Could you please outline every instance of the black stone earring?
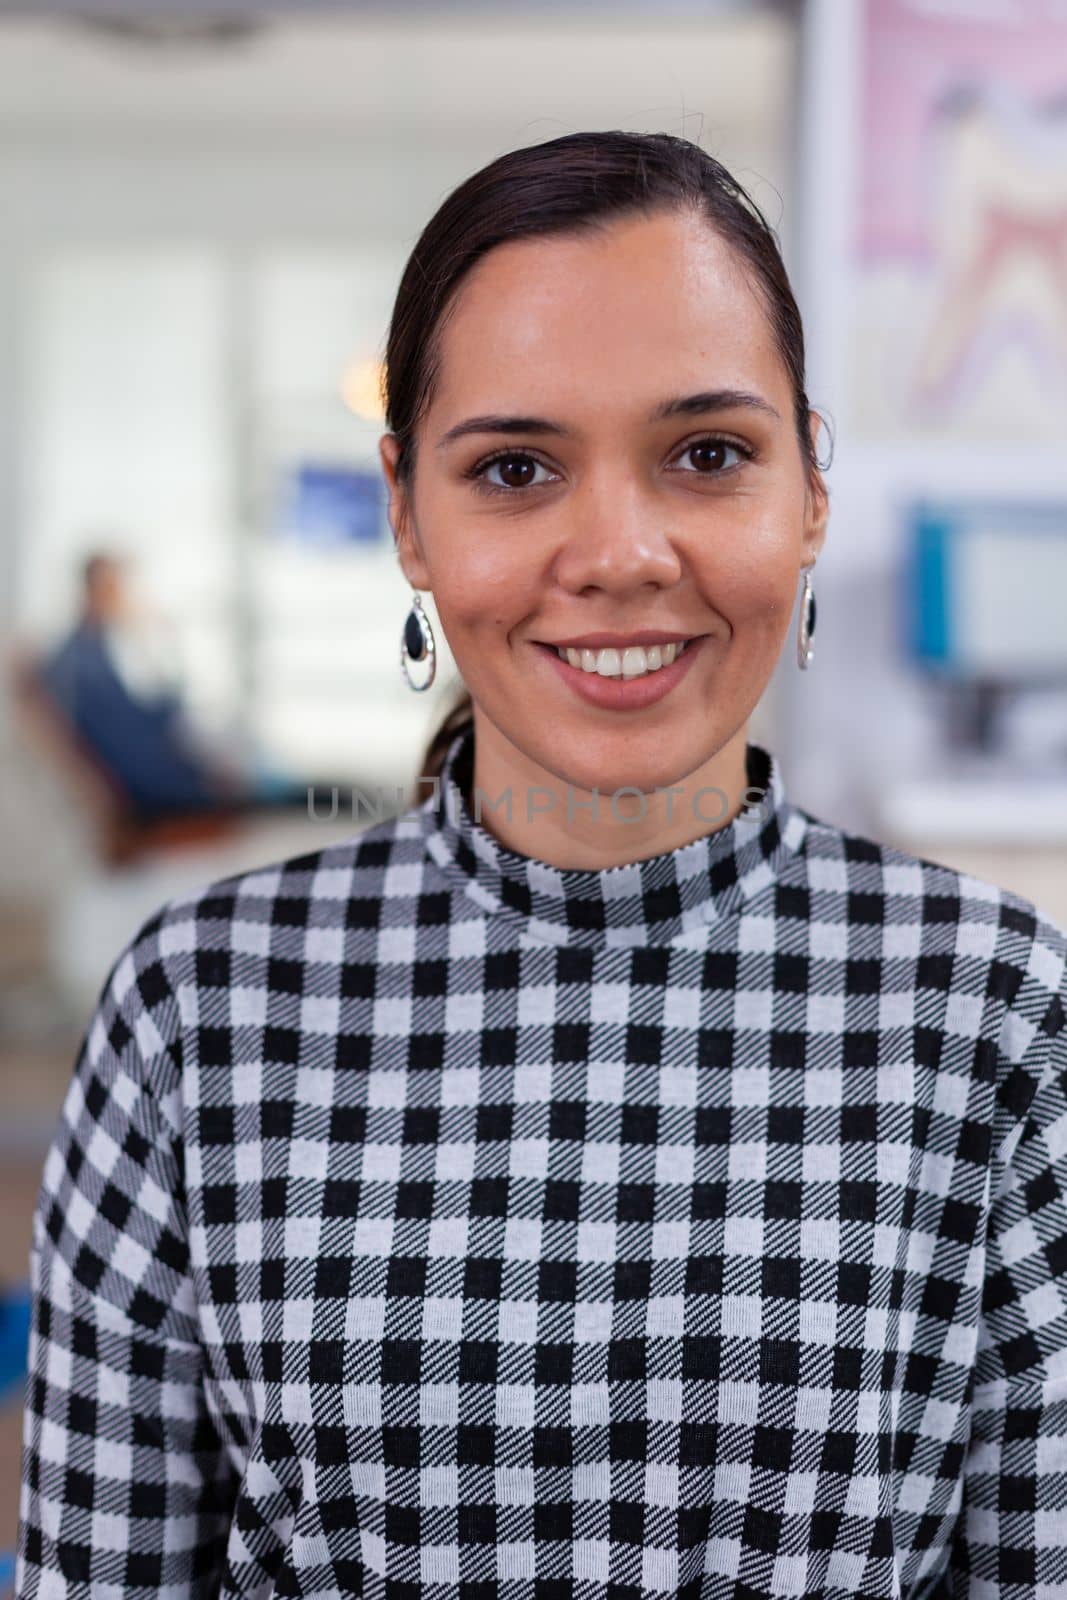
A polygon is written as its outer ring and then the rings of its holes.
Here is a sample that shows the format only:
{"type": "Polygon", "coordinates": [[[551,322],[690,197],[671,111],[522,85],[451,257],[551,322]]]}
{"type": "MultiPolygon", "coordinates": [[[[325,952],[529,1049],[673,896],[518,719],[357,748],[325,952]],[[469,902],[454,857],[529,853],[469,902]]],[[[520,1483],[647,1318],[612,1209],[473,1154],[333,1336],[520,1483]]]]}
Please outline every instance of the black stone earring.
{"type": "Polygon", "coordinates": [[[810,642],[815,630],[816,616],[815,598],[809,573],[806,569],[804,576],[804,587],[801,598],[797,642],[798,667],[805,670],[809,667],[813,659],[814,652],[810,642]]]}
{"type": "Polygon", "coordinates": [[[416,591],[413,595],[412,606],[404,625],[401,643],[401,667],[409,687],[415,691],[420,692],[428,688],[434,680],[436,668],[436,649],[434,635],[428,618],[423,609],[419,595],[416,591]],[[412,678],[409,668],[410,661],[428,662],[428,676],[421,684],[412,678]]]}

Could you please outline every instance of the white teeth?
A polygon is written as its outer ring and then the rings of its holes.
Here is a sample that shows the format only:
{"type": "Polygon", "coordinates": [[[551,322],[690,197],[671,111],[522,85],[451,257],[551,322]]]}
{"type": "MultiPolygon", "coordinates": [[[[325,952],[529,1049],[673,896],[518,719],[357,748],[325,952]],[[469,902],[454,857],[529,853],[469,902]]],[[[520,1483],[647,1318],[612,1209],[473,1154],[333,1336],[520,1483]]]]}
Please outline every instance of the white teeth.
{"type": "Polygon", "coordinates": [[[609,677],[631,678],[659,670],[661,666],[669,665],[682,653],[688,640],[678,644],[670,643],[648,647],[627,647],[623,652],[615,648],[605,648],[598,651],[587,648],[557,647],[559,656],[573,666],[587,672],[609,677]]]}

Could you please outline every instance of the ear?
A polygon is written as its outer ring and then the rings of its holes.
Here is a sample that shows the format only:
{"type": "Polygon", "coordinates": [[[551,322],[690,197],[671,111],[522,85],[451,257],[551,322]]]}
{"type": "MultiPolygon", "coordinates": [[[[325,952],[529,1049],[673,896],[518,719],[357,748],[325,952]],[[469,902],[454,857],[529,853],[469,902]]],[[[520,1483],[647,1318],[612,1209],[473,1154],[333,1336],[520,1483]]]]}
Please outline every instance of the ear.
{"type": "Polygon", "coordinates": [[[401,569],[414,590],[432,591],[432,583],[415,526],[409,493],[397,479],[397,464],[399,457],[399,441],[394,434],[388,433],[379,439],[379,452],[388,493],[388,517],[401,569]]]}
{"type": "MultiPolygon", "coordinates": [[[[822,470],[814,467],[809,472],[803,537],[804,567],[813,566],[823,548],[829,516],[829,493],[822,470]]],[[[809,414],[809,427],[813,449],[817,449],[819,432],[823,420],[813,409],[809,414]]]]}

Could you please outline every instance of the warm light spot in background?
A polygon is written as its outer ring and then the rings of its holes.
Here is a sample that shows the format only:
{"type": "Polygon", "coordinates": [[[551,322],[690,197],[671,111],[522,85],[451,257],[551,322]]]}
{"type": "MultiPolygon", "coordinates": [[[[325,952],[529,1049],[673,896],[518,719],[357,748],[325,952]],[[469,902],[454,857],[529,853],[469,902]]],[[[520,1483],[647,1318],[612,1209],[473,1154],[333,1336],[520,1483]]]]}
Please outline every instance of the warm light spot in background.
{"type": "Polygon", "coordinates": [[[354,360],[345,371],[341,384],[341,394],[346,407],[357,416],[375,422],[384,420],[384,410],[382,398],[383,365],[378,360],[371,358],[354,360]]]}

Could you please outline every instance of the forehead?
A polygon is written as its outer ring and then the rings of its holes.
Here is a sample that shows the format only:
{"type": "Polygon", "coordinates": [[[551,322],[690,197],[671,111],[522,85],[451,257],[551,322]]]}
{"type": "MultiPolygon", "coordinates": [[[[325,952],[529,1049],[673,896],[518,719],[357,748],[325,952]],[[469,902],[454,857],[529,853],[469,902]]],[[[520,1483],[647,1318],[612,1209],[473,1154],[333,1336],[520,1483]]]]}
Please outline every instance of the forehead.
{"type": "Polygon", "coordinates": [[[618,218],[592,233],[516,240],[494,248],[476,264],[461,285],[441,333],[441,360],[434,409],[439,415],[508,394],[528,401],[533,394],[581,403],[647,409],[647,399],[689,383],[694,387],[759,387],[772,399],[788,396],[788,380],[751,266],[703,220],[685,214],[618,218]]]}

